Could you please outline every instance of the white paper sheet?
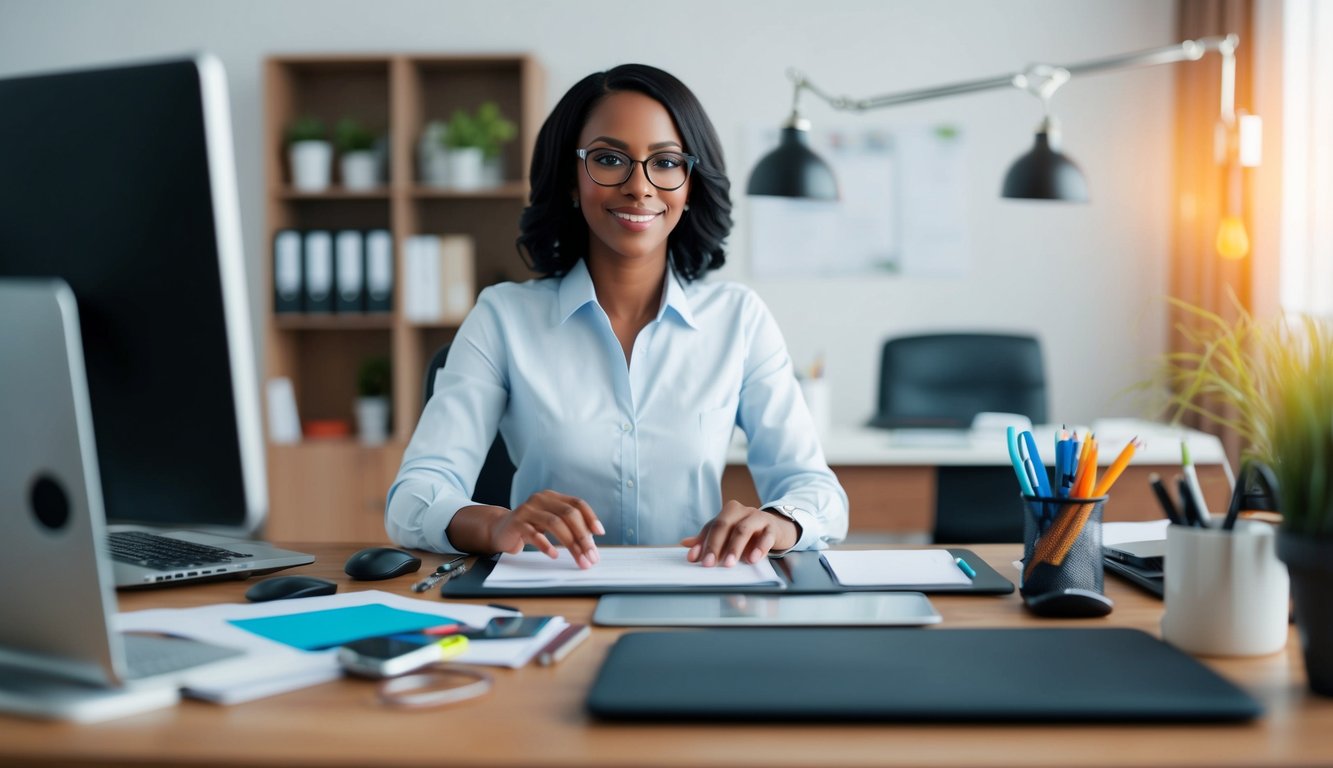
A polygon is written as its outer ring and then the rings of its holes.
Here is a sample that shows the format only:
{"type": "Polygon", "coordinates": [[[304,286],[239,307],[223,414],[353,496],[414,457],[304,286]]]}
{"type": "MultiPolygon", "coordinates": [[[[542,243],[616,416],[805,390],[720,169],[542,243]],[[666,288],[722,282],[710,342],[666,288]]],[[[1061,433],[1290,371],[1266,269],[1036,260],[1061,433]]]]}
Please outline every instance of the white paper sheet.
{"type": "Polygon", "coordinates": [[[758,563],[740,563],[730,568],[701,566],[686,560],[686,549],[682,547],[599,547],[600,562],[587,570],[579,569],[565,549],[559,549],[559,559],[553,560],[541,552],[532,551],[503,555],[484,583],[485,587],[628,586],[687,586],[732,587],[769,585],[785,586],[766,557],[758,563]]]}
{"type": "Polygon", "coordinates": [[[824,558],[831,568],[838,583],[844,586],[956,585],[968,585],[972,581],[961,569],[947,549],[921,550],[830,550],[823,553],[824,558]]]}
{"type": "MultiPolygon", "coordinates": [[[[225,704],[239,703],[337,679],[342,673],[335,656],[337,650],[303,651],[236,627],[230,620],[279,616],[376,603],[402,610],[439,615],[482,627],[493,617],[513,614],[489,607],[412,598],[374,590],[318,597],[250,604],[244,603],[219,604],[186,609],[156,609],[116,614],[112,625],[119,631],[158,632],[206,641],[247,651],[245,655],[186,674],[182,687],[187,696],[225,704]]],[[[525,664],[568,623],[557,616],[537,636],[528,639],[471,641],[466,652],[455,659],[464,663],[517,667],[525,664]]]]}
{"type": "Polygon", "coordinates": [[[1139,522],[1108,522],[1102,524],[1102,540],[1103,546],[1112,546],[1129,542],[1165,540],[1169,521],[1165,519],[1151,521],[1139,522]]]}

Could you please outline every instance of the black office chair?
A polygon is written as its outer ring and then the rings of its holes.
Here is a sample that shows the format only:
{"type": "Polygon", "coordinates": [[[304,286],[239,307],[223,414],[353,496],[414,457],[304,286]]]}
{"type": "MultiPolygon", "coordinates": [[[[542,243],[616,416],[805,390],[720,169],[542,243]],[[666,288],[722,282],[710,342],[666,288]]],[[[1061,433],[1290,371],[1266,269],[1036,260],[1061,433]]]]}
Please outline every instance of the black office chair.
{"type": "MultiPolygon", "coordinates": [[[[1047,422],[1047,389],[1039,340],[1030,336],[973,333],[948,333],[891,338],[883,345],[877,413],[869,425],[884,428],[968,428],[977,412],[1001,412],[1025,415],[1036,425],[1047,422]]],[[[1023,538],[1023,513],[1013,470],[1008,465],[992,467],[938,467],[936,474],[936,509],[933,538],[936,543],[1018,542],[1023,538]]],[[[1006,447],[1000,442],[995,449],[1002,454],[1006,447]]]]}
{"type": "MultiPolygon", "coordinates": [[[[474,502],[508,508],[511,503],[510,497],[515,466],[510,460],[504,440],[497,431],[495,439],[481,467],[472,498],[474,502]]],[[[446,343],[435,352],[426,369],[423,396],[423,408],[434,393],[436,373],[444,367],[451,344],[446,343]]]]}

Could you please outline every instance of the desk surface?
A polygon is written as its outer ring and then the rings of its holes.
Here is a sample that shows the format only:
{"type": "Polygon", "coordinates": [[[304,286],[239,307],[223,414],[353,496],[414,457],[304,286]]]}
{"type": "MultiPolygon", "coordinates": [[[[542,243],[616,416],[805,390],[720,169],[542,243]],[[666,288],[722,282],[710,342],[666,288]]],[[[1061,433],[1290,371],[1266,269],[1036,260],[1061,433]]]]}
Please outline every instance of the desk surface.
{"type": "MultiPolygon", "coordinates": [[[[865,427],[839,426],[821,435],[821,445],[830,466],[1002,466],[1009,463],[1004,430],[887,430],[865,427]]],[[[1105,419],[1091,426],[1103,448],[1099,457],[1099,464],[1109,465],[1128,441],[1136,436],[1144,443],[1132,462],[1140,465],[1180,465],[1180,439],[1188,440],[1192,460],[1200,464],[1216,464],[1226,460],[1222,444],[1214,435],[1139,419],[1105,419]]],[[[1032,429],[1047,465],[1052,461],[1054,432],[1060,425],[1040,425],[1032,429]]],[[[738,465],[746,464],[746,446],[743,433],[738,429],[728,453],[728,463],[738,465]]]]}
{"type": "MultiPolygon", "coordinates": [[[[1245,725],[1152,726],[912,725],[608,725],[591,721],[582,708],[585,694],[610,645],[622,630],[596,627],[590,640],[557,666],[495,671],[496,689],[486,697],[446,708],[414,712],[389,711],[375,704],[372,682],[348,679],[228,708],[189,700],[178,707],[85,727],[0,717],[0,764],[31,763],[74,765],[467,766],[711,765],[744,766],[877,765],[974,766],[1333,764],[1333,701],[1308,693],[1295,632],[1282,653],[1260,658],[1206,660],[1215,670],[1244,687],[1265,705],[1266,716],[1245,725]]],[[[945,619],[936,632],[959,627],[1053,626],[1025,614],[1016,595],[997,597],[937,596],[932,600],[945,619]]],[[[1107,590],[1117,607],[1108,619],[1060,622],[1061,626],[1137,627],[1156,635],[1163,604],[1108,576],[1107,590]]],[[[121,608],[178,607],[243,600],[244,581],[121,594],[121,608]]],[[[298,571],[339,581],[341,591],[359,588],[341,573],[342,560],[358,547],[347,545],[292,546],[317,554],[318,562],[298,571]]],[[[595,603],[590,597],[509,600],[529,613],[559,613],[575,621],[588,621],[595,603]]],[[[1017,545],[982,545],[973,549],[1003,573],[1011,573],[1017,545]]],[[[414,576],[363,585],[407,594],[414,576]]],[[[425,566],[431,568],[443,558],[428,555],[425,566]]]]}

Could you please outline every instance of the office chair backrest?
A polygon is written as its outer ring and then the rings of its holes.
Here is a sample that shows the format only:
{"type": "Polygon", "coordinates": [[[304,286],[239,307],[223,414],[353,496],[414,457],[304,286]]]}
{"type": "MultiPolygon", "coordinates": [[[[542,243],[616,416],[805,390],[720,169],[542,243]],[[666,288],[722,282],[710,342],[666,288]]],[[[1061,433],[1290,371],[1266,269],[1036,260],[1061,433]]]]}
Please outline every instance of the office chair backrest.
{"type": "Polygon", "coordinates": [[[1047,394],[1040,344],[1031,336],[974,333],[950,333],[902,337],[886,340],[882,353],[878,412],[870,425],[882,427],[928,427],[967,428],[979,412],[1002,412],[1026,415],[1034,424],[1045,423],[1047,394]]]}
{"type": "MultiPolygon", "coordinates": [[[[510,497],[515,466],[510,460],[504,440],[497,431],[495,439],[481,467],[472,498],[477,503],[509,508],[512,502],[510,497]]],[[[423,409],[435,391],[436,374],[445,366],[451,344],[446,342],[435,353],[427,366],[424,383],[423,400],[423,409]]]]}

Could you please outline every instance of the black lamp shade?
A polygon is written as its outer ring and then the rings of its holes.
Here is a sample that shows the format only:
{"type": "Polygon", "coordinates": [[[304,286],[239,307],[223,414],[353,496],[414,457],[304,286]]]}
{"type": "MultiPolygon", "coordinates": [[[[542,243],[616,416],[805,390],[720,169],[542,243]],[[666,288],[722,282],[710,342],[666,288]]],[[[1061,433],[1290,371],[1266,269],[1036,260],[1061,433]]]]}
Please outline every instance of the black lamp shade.
{"type": "Polygon", "coordinates": [[[1086,181],[1082,172],[1074,162],[1051,146],[1047,132],[1037,132],[1033,148],[1014,162],[1007,173],[1002,187],[1002,196],[1006,198],[1055,200],[1074,202],[1087,202],[1088,198],[1086,181]]]}
{"type": "Polygon", "coordinates": [[[830,166],[807,146],[807,131],[796,127],[783,127],[778,147],[761,159],[751,173],[747,187],[747,194],[752,195],[793,197],[823,200],[839,200],[837,181],[830,166]]]}

